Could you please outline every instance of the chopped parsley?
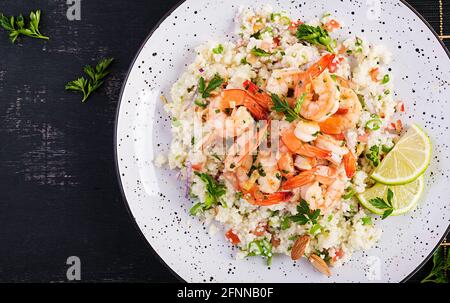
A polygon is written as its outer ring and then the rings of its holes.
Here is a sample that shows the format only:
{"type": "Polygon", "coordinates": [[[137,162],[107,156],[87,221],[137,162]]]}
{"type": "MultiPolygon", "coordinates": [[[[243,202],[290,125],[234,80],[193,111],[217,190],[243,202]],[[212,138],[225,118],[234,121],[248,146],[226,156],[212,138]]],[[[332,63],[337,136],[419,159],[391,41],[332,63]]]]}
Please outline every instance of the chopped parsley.
{"type": "Polygon", "coordinates": [[[364,217],[360,220],[362,220],[362,224],[365,225],[372,225],[372,218],[368,216],[366,217],[364,217]]]}
{"type": "Polygon", "coordinates": [[[195,216],[202,212],[203,210],[203,204],[199,202],[199,203],[194,204],[189,211],[190,214],[194,216],[195,216]]]}
{"type": "MultiPolygon", "coordinates": [[[[197,176],[205,183],[206,187],[206,195],[204,203],[201,203],[202,210],[206,210],[211,208],[213,205],[217,205],[220,201],[220,199],[225,193],[225,187],[223,184],[219,183],[213,179],[210,175],[203,173],[195,172],[196,177],[197,176]]],[[[197,212],[198,214],[198,210],[194,210],[197,212]]],[[[195,204],[194,207],[196,206],[195,204]]]]}
{"type": "Polygon", "coordinates": [[[284,217],[281,222],[280,224],[281,230],[285,230],[289,228],[290,226],[290,222],[291,222],[289,217],[284,217]]]}
{"type": "Polygon", "coordinates": [[[271,110],[275,110],[275,111],[280,113],[284,113],[287,121],[289,122],[293,122],[295,120],[300,118],[299,114],[293,109],[292,109],[287,101],[281,99],[278,95],[274,94],[271,94],[272,101],[274,105],[271,110]]]}
{"type": "Polygon", "coordinates": [[[223,52],[224,48],[222,44],[219,44],[217,47],[212,49],[212,52],[215,54],[221,54],[223,52]]]}
{"type": "Polygon", "coordinates": [[[224,81],[217,73],[206,86],[204,77],[200,77],[198,87],[199,92],[203,98],[207,98],[210,97],[210,93],[221,85],[224,81]]]}
{"type": "Polygon", "coordinates": [[[316,223],[316,224],[313,225],[309,231],[310,234],[314,236],[315,235],[320,232],[320,231],[322,227],[321,225],[316,223]]]}
{"type": "Polygon", "coordinates": [[[261,39],[261,31],[258,31],[249,36],[256,39],[259,40],[261,39]]]}
{"type": "Polygon", "coordinates": [[[320,209],[312,210],[309,207],[309,205],[303,198],[297,206],[297,214],[293,216],[290,216],[290,220],[298,224],[303,225],[308,224],[306,223],[310,222],[313,224],[317,224],[317,220],[320,214],[320,209]]]}
{"type": "Polygon", "coordinates": [[[252,54],[258,57],[266,57],[271,55],[271,54],[262,49],[256,47],[256,46],[251,50],[251,54],[252,54]]]}
{"type": "Polygon", "coordinates": [[[331,46],[332,40],[327,31],[319,26],[314,27],[306,24],[300,24],[297,28],[296,37],[301,41],[305,41],[314,45],[324,45],[329,52],[334,52],[331,46]]]}
{"type": "Polygon", "coordinates": [[[371,161],[374,166],[376,167],[378,166],[380,162],[379,155],[379,147],[376,145],[375,145],[370,148],[368,153],[366,153],[366,158],[371,161]]]}
{"type": "Polygon", "coordinates": [[[390,77],[387,73],[385,76],[384,74],[383,80],[382,78],[381,84],[386,84],[390,81],[390,77]]]}
{"type": "Polygon", "coordinates": [[[195,100],[194,103],[196,105],[203,108],[206,108],[208,104],[206,103],[202,103],[201,101],[197,100],[195,100]]]}

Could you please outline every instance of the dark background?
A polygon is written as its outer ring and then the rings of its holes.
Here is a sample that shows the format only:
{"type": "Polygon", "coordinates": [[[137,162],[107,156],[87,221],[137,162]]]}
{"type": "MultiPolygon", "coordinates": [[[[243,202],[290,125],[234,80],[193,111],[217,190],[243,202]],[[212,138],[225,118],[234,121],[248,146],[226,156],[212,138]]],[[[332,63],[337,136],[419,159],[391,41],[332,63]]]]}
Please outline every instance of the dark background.
{"type": "MultiPolygon", "coordinates": [[[[66,281],[66,259],[70,256],[81,257],[81,281],[161,281],[174,282],[178,279],[161,263],[135,228],[124,204],[116,177],[113,148],[115,114],[122,82],[137,51],[153,27],[178,0],[83,0],[81,6],[81,21],[68,21],[66,0],[33,1],[29,0],[1,0],[0,11],[7,15],[28,14],[30,10],[41,9],[43,13],[41,31],[52,38],[48,42],[36,39],[24,38],[16,46],[10,43],[5,32],[0,29],[0,282],[35,282],[66,281]],[[95,64],[101,57],[111,56],[116,59],[105,85],[83,105],[79,95],[64,92],[65,83],[81,75],[81,69],[86,63],[95,64]]],[[[409,1],[439,33],[439,1],[409,1]]],[[[450,0],[444,0],[444,33],[449,33],[450,19],[450,0]]],[[[431,268],[429,263],[410,281],[420,281],[431,268]]],[[[446,40],[446,45],[450,47],[450,40],[446,40]]]]}

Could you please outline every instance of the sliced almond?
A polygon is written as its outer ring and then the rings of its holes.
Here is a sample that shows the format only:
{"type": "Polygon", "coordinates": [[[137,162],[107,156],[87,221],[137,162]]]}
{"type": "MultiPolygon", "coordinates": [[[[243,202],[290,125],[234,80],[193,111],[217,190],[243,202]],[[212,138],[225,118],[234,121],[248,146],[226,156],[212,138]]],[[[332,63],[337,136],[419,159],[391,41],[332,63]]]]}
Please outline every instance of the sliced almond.
{"type": "Polygon", "coordinates": [[[309,257],[309,260],[314,267],[319,271],[324,274],[328,276],[331,276],[331,272],[328,266],[324,260],[318,256],[314,254],[309,257]]]}
{"type": "Polygon", "coordinates": [[[293,260],[297,260],[301,258],[304,254],[306,249],[310,242],[310,237],[307,235],[303,235],[298,238],[294,244],[291,251],[291,259],[293,260]]]}

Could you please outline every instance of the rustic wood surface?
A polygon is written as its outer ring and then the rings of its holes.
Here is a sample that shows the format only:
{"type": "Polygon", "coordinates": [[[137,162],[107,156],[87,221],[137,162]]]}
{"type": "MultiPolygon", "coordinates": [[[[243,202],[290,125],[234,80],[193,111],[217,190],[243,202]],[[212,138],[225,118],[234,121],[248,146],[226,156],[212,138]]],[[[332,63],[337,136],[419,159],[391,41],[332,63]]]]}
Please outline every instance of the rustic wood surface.
{"type": "MultiPolygon", "coordinates": [[[[121,86],[130,64],[141,44],[158,21],[178,0],[83,0],[81,4],[81,21],[69,21],[66,16],[68,6],[65,0],[34,1],[30,0],[1,0],[0,11],[7,15],[15,15],[37,9],[43,10],[41,32],[51,37],[49,41],[25,38],[16,45],[10,43],[5,32],[0,30],[0,264],[0,282],[31,282],[66,281],[66,259],[70,256],[81,257],[81,281],[178,281],[160,262],[134,227],[123,202],[116,177],[113,153],[113,142],[115,113],[121,86]],[[79,95],[68,93],[64,90],[65,83],[81,75],[82,66],[108,56],[116,58],[111,74],[102,89],[85,104],[81,104],[79,95]]],[[[443,19],[442,34],[440,26],[439,1],[411,0],[411,4],[417,8],[441,35],[450,34],[450,0],[443,0],[443,19]]],[[[419,281],[429,269],[428,265],[410,280],[419,281]]],[[[450,40],[445,40],[449,47],[450,40]]]]}

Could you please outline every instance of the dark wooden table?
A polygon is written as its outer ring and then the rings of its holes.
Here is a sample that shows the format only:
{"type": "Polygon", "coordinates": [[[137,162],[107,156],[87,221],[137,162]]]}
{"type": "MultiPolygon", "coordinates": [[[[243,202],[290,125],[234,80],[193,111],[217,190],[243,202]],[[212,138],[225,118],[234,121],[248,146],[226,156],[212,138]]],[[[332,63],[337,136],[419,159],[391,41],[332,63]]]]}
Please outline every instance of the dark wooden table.
{"type": "MultiPolygon", "coordinates": [[[[1,0],[0,11],[7,15],[15,15],[39,8],[44,12],[42,31],[52,38],[47,42],[35,39],[23,39],[17,46],[10,43],[5,32],[0,32],[0,282],[37,282],[66,281],[66,261],[69,256],[78,256],[81,260],[81,281],[178,281],[168,269],[160,263],[133,225],[124,205],[116,177],[113,153],[114,120],[121,86],[133,57],[152,28],[178,0],[99,0],[81,1],[81,21],[68,21],[66,15],[67,5],[65,0],[34,1],[30,0],[1,0]],[[65,83],[81,75],[81,67],[106,56],[116,57],[112,73],[105,86],[85,104],[81,104],[79,95],[67,93],[64,89],[65,83]]],[[[411,1],[410,3],[418,9],[440,34],[450,34],[450,24],[443,24],[442,33],[440,26],[439,1],[411,1]]],[[[450,0],[443,0],[443,20],[450,20],[450,0]]],[[[418,282],[429,268],[429,264],[410,280],[418,282]]]]}

